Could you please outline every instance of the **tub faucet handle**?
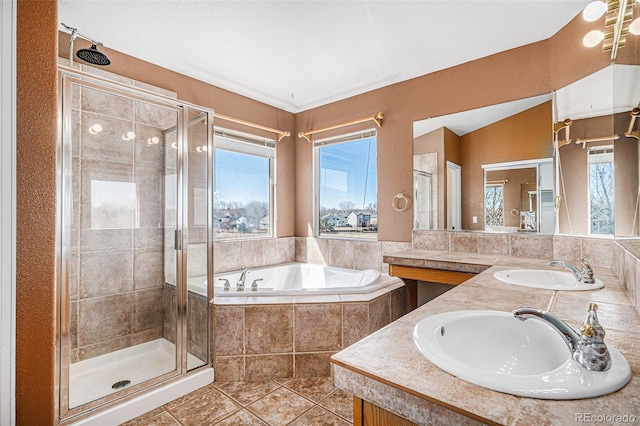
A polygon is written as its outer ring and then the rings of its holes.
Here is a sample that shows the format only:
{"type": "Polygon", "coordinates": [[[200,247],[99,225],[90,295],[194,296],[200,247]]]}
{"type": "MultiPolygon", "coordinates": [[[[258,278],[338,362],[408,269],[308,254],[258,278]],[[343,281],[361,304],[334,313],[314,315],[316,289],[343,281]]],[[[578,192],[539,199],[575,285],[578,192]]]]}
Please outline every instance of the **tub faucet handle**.
{"type": "Polygon", "coordinates": [[[258,289],[258,282],[263,281],[263,279],[264,278],[254,279],[251,285],[251,291],[257,291],[258,289]]]}
{"type": "Polygon", "coordinates": [[[222,281],[223,281],[224,289],[225,293],[227,291],[230,291],[230,283],[228,279],[220,278],[217,280],[222,281]]]}

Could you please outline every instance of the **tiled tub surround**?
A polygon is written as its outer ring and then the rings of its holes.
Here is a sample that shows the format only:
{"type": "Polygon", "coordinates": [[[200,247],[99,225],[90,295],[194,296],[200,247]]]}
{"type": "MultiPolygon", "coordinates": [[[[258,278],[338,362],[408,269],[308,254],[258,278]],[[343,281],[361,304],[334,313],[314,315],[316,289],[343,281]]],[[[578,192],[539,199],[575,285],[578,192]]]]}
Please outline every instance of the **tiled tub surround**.
{"type": "Polygon", "coordinates": [[[400,251],[412,249],[411,243],[386,241],[362,241],[351,239],[339,239],[311,237],[295,237],[295,262],[301,262],[362,270],[369,269],[376,269],[383,273],[388,273],[388,264],[383,262],[383,256],[400,251]]]}
{"type": "MultiPolygon", "coordinates": [[[[575,424],[579,414],[632,415],[640,419],[640,352],[636,349],[640,338],[640,316],[613,269],[598,267],[595,274],[605,282],[605,287],[599,290],[579,292],[559,292],[519,287],[506,284],[492,277],[495,270],[513,267],[546,268],[546,260],[510,257],[503,257],[499,263],[375,333],[337,354],[332,359],[336,386],[361,398],[419,424],[486,424],[519,425],[544,424],[575,424]],[[631,366],[633,374],[631,381],[618,392],[592,399],[565,401],[541,400],[518,397],[489,390],[463,381],[445,372],[429,362],[417,349],[412,340],[413,329],[420,320],[427,316],[450,311],[477,309],[508,311],[524,306],[547,309],[576,329],[584,320],[587,304],[592,301],[598,303],[600,320],[607,333],[605,341],[620,350],[631,366]]],[[[466,255],[457,254],[461,262],[466,255]]],[[[455,254],[448,254],[453,261],[455,254]]]]}
{"type": "Polygon", "coordinates": [[[214,332],[211,349],[217,381],[253,381],[292,377],[304,378],[313,377],[329,377],[331,372],[329,359],[332,355],[409,312],[408,296],[402,280],[386,276],[390,286],[365,295],[353,294],[343,295],[258,297],[215,297],[211,303],[212,321],[211,328],[214,332]]]}

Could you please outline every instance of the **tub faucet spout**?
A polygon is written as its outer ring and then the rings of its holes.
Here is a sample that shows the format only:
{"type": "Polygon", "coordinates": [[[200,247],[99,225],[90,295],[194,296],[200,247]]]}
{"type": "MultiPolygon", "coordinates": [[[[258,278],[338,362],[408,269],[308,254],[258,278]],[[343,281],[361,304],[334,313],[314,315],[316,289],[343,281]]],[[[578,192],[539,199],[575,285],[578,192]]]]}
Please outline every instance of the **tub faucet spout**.
{"type": "Polygon", "coordinates": [[[250,268],[245,268],[247,269],[244,269],[239,279],[236,284],[236,290],[239,291],[244,291],[244,288],[247,274],[250,272],[250,268]]]}
{"type": "Polygon", "coordinates": [[[572,273],[578,281],[587,284],[591,284],[595,283],[595,280],[593,270],[590,265],[590,262],[586,259],[581,259],[582,267],[579,269],[575,266],[567,262],[560,260],[553,260],[547,263],[550,266],[561,266],[566,268],[572,272],[572,273]]]}
{"type": "Polygon", "coordinates": [[[594,371],[604,371],[609,369],[611,365],[611,358],[604,340],[605,331],[598,321],[596,312],[598,307],[595,303],[591,303],[584,322],[580,328],[579,333],[555,316],[548,312],[542,310],[531,308],[520,308],[513,311],[514,317],[524,321],[531,318],[538,319],[546,322],[562,336],[570,351],[574,360],[584,368],[594,371]]]}

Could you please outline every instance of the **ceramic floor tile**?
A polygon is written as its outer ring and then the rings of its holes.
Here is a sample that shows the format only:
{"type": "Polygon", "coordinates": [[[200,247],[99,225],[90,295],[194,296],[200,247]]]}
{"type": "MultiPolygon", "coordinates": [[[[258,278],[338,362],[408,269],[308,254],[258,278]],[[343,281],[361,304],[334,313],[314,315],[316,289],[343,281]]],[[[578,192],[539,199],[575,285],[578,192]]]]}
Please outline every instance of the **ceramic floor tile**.
{"type": "Polygon", "coordinates": [[[304,426],[315,425],[338,426],[346,426],[351,424],[338,416],[318,406],[316,406],[309,410],[289,424],[291,426],[304,426]]]}
{"type": "Polygon", "coordinates": [[[280,388],[253,403],[246,408],[271,425],[285,425],[293,420],[312,407],[313,403],[308,400],[285,388],[280,388]]]}
{"type": "Polygon", "coordinates": [[[166,411],[162,406],[157,408],[139,416],[129,421],[122,424],[121,426],[133,426],[144,425],[149,424],[150,419],[166,412],[166,411]]]}
{"type": "Polygon", "coordinates": [[[340,389],[338,389],[319,403],[320,405],[352,423],[353,421],[353,395],[340,389]]]}
{"type": "Polygon", "coordinates": [[[336,389],[333,385],[333,379],[331,378],[321,377],[323,378],[299,378],[290,382],[285,385],[288,389],[292,390],[301,395],[317,403],[323,399],[336,389]]]}
{"type": "Polygon", "coordinates": [[[193,399],[199,398],[211,391],[215,389],[214,385],[212,383],[187,394],[181,397],[171,401],[164,405],[167,410],[171,410],[176,407],[185,403],[193,399]]]}
{"type": "Polygon", "coordinates": [[[267,424],[251,413],[245,409],[243,409],[222,420],[215,424],[217,426],[240,426],[238,425],[247,426],[268,426],[267,424]]]}
{"type": "Polygon", "coordinates": [[[179,422],[168,412],[164,412],[141,423],[136,423],[137,425],[152,426],[181,426],[179,422]]]}
{"type": "Polygon", "coordinates": [[[219,390],[228,395],[244,406],[249,404],[266,395],[281,386],[273,381],[263,381],[259,382],[227,382],[218,386],[219,390]]]}
{"type": "Polygon", "coordinates": [[[197,398],[193,399],[169,411],[180,423],[186,426],[200,426],[213,425],[217,421],[242,408],[241,406],[218,390],[214,389],[197,398]]]}

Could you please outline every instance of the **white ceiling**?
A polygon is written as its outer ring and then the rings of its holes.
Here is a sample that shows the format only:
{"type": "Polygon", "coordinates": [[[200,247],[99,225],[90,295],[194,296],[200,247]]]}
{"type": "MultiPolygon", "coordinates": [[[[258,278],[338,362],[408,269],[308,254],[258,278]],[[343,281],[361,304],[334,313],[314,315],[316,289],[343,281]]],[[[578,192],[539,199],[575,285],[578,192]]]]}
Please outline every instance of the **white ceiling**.
{"type": "Polygon", "coordinates": [[[59,0],[59,21],[76,28],[82,33],[104,43],[106,53],[113,49],[291,112],[302,111],[509,49],[549,38],[581,11],[590,0],[414,1],[302,1],[222,1],[168,0],[159,1],[103,0],[59,0]]]}

